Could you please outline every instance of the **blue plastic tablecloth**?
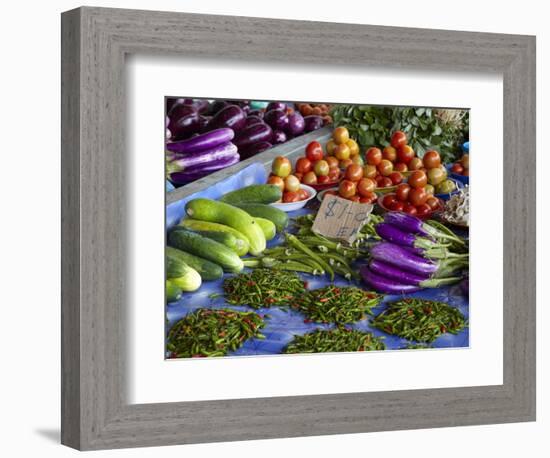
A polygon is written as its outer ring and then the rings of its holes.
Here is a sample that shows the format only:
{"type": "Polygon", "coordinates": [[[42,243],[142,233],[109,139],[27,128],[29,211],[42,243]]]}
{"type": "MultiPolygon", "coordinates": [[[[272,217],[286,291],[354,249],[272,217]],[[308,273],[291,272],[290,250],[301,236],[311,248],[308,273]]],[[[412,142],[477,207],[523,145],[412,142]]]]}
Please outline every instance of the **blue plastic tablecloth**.
{"type": "MultiPolygon", "coordinates": [[[[336,325],[304,322],[306,317],[300,312],[290,309],[276,307],[253,309],[247,306],[235,306],[227,304],[224,300],[222,287],[224,278],[233,274],[225,274],[221,280],[205,282],[197,292],[185,293],[180,301],[168,304],[166,308],[167,324],[167,331],[182,317],[200,308],[227,308],[243,311],[254,311],[265,317],[265,326],[261,331],[265,339],[249,339],[236,351],[228,354],[230,356],[245,355],[263,355],[280,353],[295,335],[301,335],[319,329],[331,329],[336,325]],[[210,298],[214,294],[219,297],[210,298]]],[[[439,288],[427,289],[406,296],[411,297],[441,301],[458,308],[468,321],[469,315],[469,304],[468,297],[464,295],[458,285],[439,288]]],[[[365,319],[354,323],[348,327],[371,332],[376,336],[382,336],[388,350],[405,349],[414,342],[388,334],[370,326],[372,316],[365,319]]],[[[456,335],[445,333],[428,346],[435,348],[469,347],[469,326],[456,335]]],[[[265,182],[265,175],[262,179],[257,168],[253,167],[249,170],[242,170],[242,176],[235,175],[231,178],[234,184],[259,179],[253,182],[265,182]]],[[[300,274],[302,279],[309,282],[309,289],[321,288],[331,282],[326,275],[322,277],[305,274],[300,274]]],[[[221,184],[223,191],[212,188],[189,197],[204,197],[217,198],[229,190],[230,182],[221,184]]],[[[173,206],[171,210],[167,209],[167,220],[176,225],[183,215],[183,206],[173,206]]],[[[387,303],[397,300],[402,296],[386,295],[380,305],[373,309],[374,317],[385,309],[387,303]]],[[[358,283],[350,282],[337,275],[333,284],[340,286],[354,285],[366,287],[358,283]]],[[[267,245],[271,247],[281,243],[283,236],[279,234],[267,245]]],[[[289,213],[290,217],[311,212],[308,208],[289,213]]]]}

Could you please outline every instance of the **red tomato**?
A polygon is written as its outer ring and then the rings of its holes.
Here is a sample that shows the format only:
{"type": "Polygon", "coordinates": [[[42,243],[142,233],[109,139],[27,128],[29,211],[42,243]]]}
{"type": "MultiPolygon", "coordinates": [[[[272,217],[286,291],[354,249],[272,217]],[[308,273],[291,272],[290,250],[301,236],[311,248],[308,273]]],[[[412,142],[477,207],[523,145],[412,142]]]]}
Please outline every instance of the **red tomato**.
{"type": "Polygon", "coordinates": [[[394,164],[394,171],[401,172],[406,172],[408,169],[407,164],[400,162],[394,164]]]}
{"type": "Polygon", "coordinates": [[[382,177],[378,183],[378,186],[383,188],[392,186],[392,182],[390,178],[386,177],[382,177]]]}
{"type": "Polygon", "coordinates": [[[464,173],[464,168],[461,164],[457,163],[454,163],[451,168],[451,172],[462,175],[463,171],[464,173]]]}
{"type": "Polygon", "coordinates": [[[296,161],[295,170],[296,172],[304,174],[312,170],[313,166],[311,161],[307,158],[305,157],[301,157],[296,161]]]}
{"type": "Polygon", "coordinates": [[[344,180],[340,183],[339,188],[339,194],[343,197],[347,198],[352,196],[356,194],[356,184],[353,182],[349,180],[344,180]]]}
{"type": "Polygon", "coordinates": [[[351,164],[346,168],[345,173],[345,178],[351,181],[359,181],[363,176],[363,168],[359,165],[355,164],[351,164]]]}
{"type": "Polygon", "coordinates": [[[283,193],[283,202],[285,203],[294,202],[298,202],[300,199],[298,192],[288,191],[287,191],[283,193]]]}
{"type": "Polygon", "coordinates": [[[297,177],[293,175],[288,175],[284,180],[285,190],[288,191],[293,192],[297,192],[300,188],[300,182],[297,177]]]}
{"type": "Polygon", "coordinates": [[[369,178],[363,178],[358,182],[357,187],[358,193],[362,196],[366,196],[370,193],[375,192],[374,191],[376,187],[376,183],[373,179],[369,178]]]}
{"type": "Polygon", "coordinates": [[[330,181],[336,181],[339,179],[341,171],[340,171],[339,167],[330,167],[329,170],[329,175],[330,181]]]}
{"type": "Polygon", "coordinates": [[[425,187],[428,181],[426,173],[420,170],[416,170],[409,176],[408,181],[408,183],[411,187],[416,188],[421,188],[425,187]]]}
{"type": "Polygon", "coordinates": [[[404,144],[397,149],[397,155],[398,161],[407,164],[415,157],[415,153],[413,149],[408,145],[404,144]]]}
{"type": "Polygon", "coordinates": [[[334,190],[328,190],[323,194],[323,198],[328,195],[338,195],[338,191],[334,190]]]}
{"type": "Polygon", "coordinates": [[[397,186],[396,192],[396,196],[399,201],[406,202],[408,199],[408,195],[411,188],[407,183],[402,183],[397,186]]]}
{"type": "Polygon", "coordinates": [[[437,198],[432,196],[426,200],[426,204],[430,207],[431,210],[436,210],[439,206],[439,202],[437,198]]]}
{"type": "Polygon", "coordinates": [[[311,172],[308,172],[303,176],[302,181],[303,183],[308,185],[317,184],[318,181],[317,176],[313,171],[309,171],[311,172]]]}
{"type": "Polygon", "coordinates": [[[327,156],[325,159],[325,161],[329,164],[329,168],[338,167],[339,167],[339,161],[336,157],[332,156],[327,156]]]}
{"type": "Polygon", "coordinates": [[[307,190],[302,188],[298,191],[299,198],[300,202],[302,200],[306,200],[309,196],[309,194],[307,190]]]}
{"type": "Polygon", "coordinates": [[[339,161],[339,167],[343,170],[344,170],[351,164],[353,164],[353,162],[350,158],[339,161]]]}
{"type": "Polygon", "coordinates": [[[323,155],[323,151],[322,147],[320,143],[316,141],[312,141],[307,145],[306,150],[306,156],[312,163],[322,159],[323,155]]]}
{"type": "Polygon", "coordinates": [[[386,178],[381,175],[378,175],[374,178],[377,185],[377,187],[382,187],[382,183],[383,183],[385,179],[386,178]]]}
{"type": "Polygon", "coordinates": [[[296,173],[295,171],[294,176],[297,177],[300,182],[302,181],[303,177],[303,173],[297,172],[296,173]]]}
{"type": "Polygon", "coordinates": [[[383,197],[382,202],[383,206],[387,208],[390,208],[393,203],[397,202],[397,200],[395,194],[387,194],[383,197]]]}
{"type": "Polygon", "coordinates": [[[405,133],[401,131],[398,131],[394,132],[391,138],[391,146],[397,149],[402,146],[407,144],[407,138],[405,133]]]}
{"type": "Polygon", "coordinates": [[[404,207],[404,203],[400,201],[396,201],[392,203],[388,208],[393,211],[403,211],[404,207]]]}
{"type": "Polygon", "coordinates": [[[267,184],[270,184],[275,185],[279,187],[281,191],[284,191],[284,186],[285,188],[284,181],[282,178],[275,175],[270,175],[267,181],[267,184]]]}
{"type": "Polygon", "coordinates": [[[368,164],[363,167],[363,173],[364,177],[369,178],[375,178],[378,173],[376,166],[368,164]]]}
{"type": "Polygon", "coordinates": [[[441,163],[441,159],[439,154],[438,152],[434,150],[430,150],[425,153],[422,160],[423,162],[424,167],[428,169],[440,167],[441,163]]]}
{"type": "Polygon", "coordinates": [[[388,178],[392,179],[391,180],[393,185],[397,185],[401,183],[403,179],[403,176],[398,172],[393,172],[388,175],[388,178]]]}
{"type": "Polygon", "coordinates": [[[432,212],[432,210],[428,204],[424,203],[425,204],[418,205],[416,208],[418,217],[419,216],[426,216],[432,212]]]}
{"type": "Polygon", "coordinates": [[[317,160],[313,165],[313,169],[316,175],[319,176],[325,176],[329,174],[330,169],[328,164],[327,161],[323,160],[317,160]]]}
{"type": "Polygon", "coordinates": [[[375,193],[374,192],[370,192],[365,195],[360,197],[360,202],[363,203],[374,203],[377,199],[377,197],[375,193]]]}
{"type": "Polygon", "coordinates": [[[412,215],[416,215],[417,213],[415,206],[407,203],[405,203],[404,206],[403,210],[404,212],[412,215]]]}
{"type": "Polygon", "coordinates": [[[423,188],[414,188],[410,190],[408,197],[409,202],[416,207],[425,203],[428,197],[428,195],[423,188]]]}
{"type": "Polygon", "coordinates": [[[370,147],[367,151],[365,156],[367,164],[377,166],[382,160],[382,153],[380,149],[375,147],[370,147]]]}
{"type": "Polygon", "coordinates": [[[423,163],[421,159],[417,157],[413,157],[409,163],[408,166],[408,170],[418,170],[422,168],[423,167],[423,163]]]}
{"type": "Polygon", "coordinates": [[[392,146],[387,146],[383,149],[382,153],[383,159],[386,159],[394,163],[397,157],[397,153],[396,149],[392,146]]]}
{"type": "Polygon", "coordinates": [[[320,184],[325,184],[330,182],[331,180],[329,176],[327,175],[322,175],[317,177],[317,183],[320,184]]]}
{"type": "Polygon", "coordinates": [[[393,171],[393,163],[386,159],[384,159],[380,161],[380,162],[377,166],[377,168],[381,175],[385,176],[389,176],[393,171]]]}
{"type": "Polygon", "coordinates": [[[356,194],[357,195],[354,195],[350,197],[348,197],[348,200],[355,202],[360,202],[361,197],[360,196],[356,194]]]}

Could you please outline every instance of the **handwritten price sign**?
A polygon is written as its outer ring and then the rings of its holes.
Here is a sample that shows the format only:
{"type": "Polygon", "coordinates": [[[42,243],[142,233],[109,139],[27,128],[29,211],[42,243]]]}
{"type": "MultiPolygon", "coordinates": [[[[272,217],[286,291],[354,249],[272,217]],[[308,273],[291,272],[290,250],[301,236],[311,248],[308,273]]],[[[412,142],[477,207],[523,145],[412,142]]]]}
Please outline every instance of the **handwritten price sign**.
{"type": "Polygon", "coordinates": [[[317,233],[324,236],[345,241],[351,244],[356,238],[358,233],[362,227],[368,220],[373,208],[372,204],[364,204],[350,201],[334,195],[326,195],[323,200],[313,224],[312,230],[317,233]]]}

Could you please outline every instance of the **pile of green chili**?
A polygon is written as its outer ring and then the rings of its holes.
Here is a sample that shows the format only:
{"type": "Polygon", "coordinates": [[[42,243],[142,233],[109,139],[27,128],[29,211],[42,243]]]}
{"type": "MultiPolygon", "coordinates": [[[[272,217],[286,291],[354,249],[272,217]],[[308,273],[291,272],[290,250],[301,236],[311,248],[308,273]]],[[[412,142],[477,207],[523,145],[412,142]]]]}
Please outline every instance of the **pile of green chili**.
{"type": "Polygon", "coordinates": [[[389,304],[387,309],[374,318],[372,322],[373,326],[389,334],[396,335],[412,341],[431,343],[442,334],[447,333],[457,334],[467,325],[462,313],[456,308],[442,302],[411,298],[406,298],[389,304]]]}
{"type": "Polygon", "coordinates": [[[263,307],[278,306],[288,306],[293,300],[304,292],[306,288],[304,283],[295,272],[286,271],[277,269],[257,269],[249,273],[242,273],[224,280],[223,287],[225,299],[229,304],[240,305],[247,305],[255,309],[263,307]]]}
{"type": "Polygon", "coordinates": [[[370,351],[377,350],[385,350],[386,347],[381,338],[375,337],[372,333],[344,328],[338,328],[331,330],[319,330],[300,336],[296,336],[282,352],[287,354],[302,353],[341,352],[370,351]]]}
{"type": "Polygon", "coordinates": [[[382,296],[374,292],[367,291],[354,287],[340,287],[333,285],[329,285],[319,289],[308,291],[292,303],[292,308],[303,312],[307,317],[307,321],[326,323],[333,322],[339,324],[344,324],[362,320],[366,314],[372,314],[371,309],[379,304],[382,296]]]}
{"type": "Polygon", "coordinates": [[[230,351],[234,351],[243,345],[245,340],[253,337],[261,339],[265,337],[258,331],[266,325],[258,313],[236,311],[229,309],[198,309],[180,320],[170,329],[167,339],[167,349],[170,353],[170,358],[207,357],[224,356],[230,351]]]}

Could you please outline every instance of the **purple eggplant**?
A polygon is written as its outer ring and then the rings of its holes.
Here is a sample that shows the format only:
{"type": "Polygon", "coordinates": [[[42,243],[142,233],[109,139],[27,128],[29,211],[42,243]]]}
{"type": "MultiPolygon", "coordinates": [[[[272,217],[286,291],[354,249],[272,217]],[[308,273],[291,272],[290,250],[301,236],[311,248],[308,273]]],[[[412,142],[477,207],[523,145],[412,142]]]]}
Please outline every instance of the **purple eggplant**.
{"type": "Polygon", "coordinates": [[[187,140],[166,144],[166,149],[173,152],[181,154],[188,154],[208,150],[221,145],[224,145],[231,141],[234,137],[234,133],[232,129],[226,128],[220,128],[194,137],[187,140]]]}
{"type": "Polygon", "coordinates": [[[237,133],[245,127],[246,123],[246,114],[238,105],[228,105],[217,113],[216,113],[208,124],[206,128],[207,131],[225,127],[230,128],[237,133]]]}
{"type": "Polygon", "coordinates": [[[305,129],[305,121],[303,116],[297,111],[287,117],[289,120],[287,128],[287,133],[293,136],[297,136],[302,134],[305,129]]]}
{"type": "Polygon", "coordinates": [[[287,107],[287,104],[283,102],[271,102],[267,105],[266,109],[266,113],[267,112],[271,110],[281,110],[286,111],[287,107]]]}
{"type": "Polygon", "coordinates": [[[264,121],[268,124],[274,129],[279,130],[284,130],[288,127],[289,119],[285,111],[278,109],[273,109],[266,112],[264,117],[264,121]]]}
{"type": "Polygon", "coordinates": [[[422,289],[422,287],[413,285],[400,283],[396,280],[391,279],[373,272],[368,266],[365,265],[360,267],[360,272],[363,279],[371,288],[378,292],[388,294],[398,294],[413,293],[422,289]]]}
{"type": "Polygon", "coordinates": [[[371,248],[370,254],[372,258],[382,261],[413,273],[420,274],[430,275],[436,272],[439,266],[435,263],[413,254],[404,247],[388,242],[380,242],[371,248]]]}
{"type": "Polygon", "coordinates": [[[192,167],[180,172],[175,172],[170,174],[170,180],[175,184],[182,185],[197,180],[214,172],[235,164],[240,161],[240,156],[236,154],[214,162],[209,163],[205,166],[201,167],[197,166],[192,167]]]}
{"type": "Polygon", "coordinates": [[[387,212],[384,217],[384,221],[398,227],[403,231],[424,236],[428,236],[429,232],[426,230],[424,222],[420,219],[412,215],[402,212],[387,212]]]}
{"type": "Polygon", "coordinates": [[[383,239],[390,242],[403,246],[414,247],[416,238],[414,234],[407,232],[405,232],[400,229],[392,224],[386,223],[380,223],[375,226],[376,233],[383,239]]]}
{"type": "Polygon", "coordinates": [[[248,158],[260,153],[274,146],[269,142],[265,141],[261,141],[242,149],[239,149],[239,153],[242,161],[248,158]]]}
{"type": "Polygon", "coordinates": [[[171,122],[175,122],[180,118],[192,114],[198,114],[197,108],[192,105],[188,105],[182,102],[183,103],[177,103],[172,106],[168,113],[168,117],[170,118],[171,122]]]}
{"type": "Polygon", "coordinates": [[[171,118],[170,124],[167,128],[171,131],[173,140],[182,140],[187,138],[191,135],[198,132],[200,129],[200,118],[198,112],[195,111],[187,115],[177,118],[171,118]]]}
{"type": "Polygon", "coordinates": [[[208,124],[212,118],[211,116],[200,115],[199,118],[199,130],[202,132],[204,132],[208,124]]]}
{"type": "Polygon", "coordinates": [[[220,100],[218,100],[213,102],[210,106],[209,113],[210,115],[214,115],[230,104],[226,101],[220,100]]]}
{"type": "Polygon", "coordinates": [[[430,278],[430,274],[421,274],[409,272],[377,259],[372,259],[369,264],[369,267],[371,271],[377,274],[397,281],[402,284],[407,284],[420,286],[420,283],[430,278]]]}
{"type": "Polygon", "coordinates": [[[255,124],[248,127],[241,131],[236,137],[234,141],[235,145],[240,149],[245,149],[256,143],[261,142],[271,142],[273,137],[273,131],[269,125],[263,123],[261,124],[255,124]]]}
{"type": "Polygon", "coordinates": [[[169,169],[176,171],[181,171],[191,167],[194,167],[200,164],[205,165],[209,163],[221,160],[235,155],[238,151],[236,146],[232,143],[224,143],[226,144],[219,145],[211,149],[192,153],[178,158],[169,163],[169,169]]]}
{"type": "Polygon", "coordinates": [[[166,134],[166,140],[170,140],[172,136],[172,133],[171,132],[167,127],[165,132],[166,134]]]}
{"type": "Polygon", "coordinates": [[[252,110],[248,112],[248,117],[252,116],[256,116],[262,119],[263,119],[264,115],[265,114],[263,110],[252,110]]]}
{"type": "Polygon", "coordinates": [[[263,123],[263,119],[258,116],[254,115],[249,115],[246,119],[246,127],[256,124],[263,123]]]}
{"type": "Polygon", "coordinates": [[[273,133],[273,144],[279,144],[284,143],[287,141],[287,137],[284,131],[280,130],[274,130],[273,133]]]}
{"type": "Polygon", "coordinates": [[[306,133],[322,128],[324,123],[323,120],[321,116],[313,115],[309,115],[304,118],[305,128],[304,130],[306,133]]]}

